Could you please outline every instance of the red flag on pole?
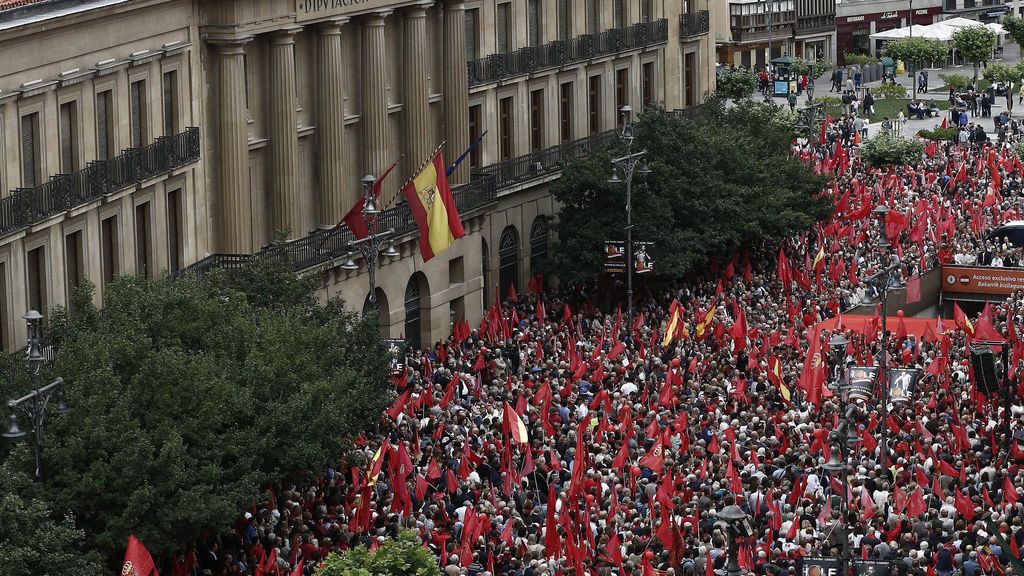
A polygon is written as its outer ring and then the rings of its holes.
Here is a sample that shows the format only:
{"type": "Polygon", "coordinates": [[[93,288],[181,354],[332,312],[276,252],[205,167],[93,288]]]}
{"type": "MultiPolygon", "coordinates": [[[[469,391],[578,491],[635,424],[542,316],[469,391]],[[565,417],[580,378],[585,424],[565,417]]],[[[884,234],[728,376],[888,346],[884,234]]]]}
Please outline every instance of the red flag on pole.
{"type": "Polygon", "coordinates": [[[121,571],[122,576],[158,576],[153,559],[148,551],[145,547],[134,535],[130,535],[121,571]]]}
{"type": "Polygon", "coordinates": [[[912,275],[907,279],[906,286],[906,304],[912,304],[921,301],[921,279],[919,275],[912,275]]]}

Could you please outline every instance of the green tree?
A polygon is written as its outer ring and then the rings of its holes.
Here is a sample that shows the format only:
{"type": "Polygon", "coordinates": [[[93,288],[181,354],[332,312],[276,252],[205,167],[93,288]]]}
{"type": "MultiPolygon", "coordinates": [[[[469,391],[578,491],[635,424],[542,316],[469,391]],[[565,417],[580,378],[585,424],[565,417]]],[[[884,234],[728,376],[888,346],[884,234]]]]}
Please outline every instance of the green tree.
{"type": "Polygon", "coordinates": [[[85,532],[75,526],[73,516],[62,512],[55,514],[50,505],[40,494],[40,487],[23,471],[16,468],[15,460],[28,461],[33,457],[23,447],[14,451],[15,458],[9,458],[0,465],[0,484],[3,488],[3,493],[0,497],[0,563],[6,576],[28,576],[73,574],[77,576],[101,576],[104,572],[99,562],[83,553],[82,548],[85,532]]]}
{"type": "Polygon", "coordinates": [[[955,32],[952,39],[954,48],[964,59],[973,63],[974,67],[973,82],[977,84],[980,63],[989,61],[992,57],[997,39],[995,33],[982,25],[962,27],[955,32]]]}
{"type": "Polygon", "coordinates": [[[971,81],[971,78],[967,76],[959,74],[940,74],[939,76],[941,80],[943,80],[944,84],[947,89],[960,89],[969,85],[971,81]]]}
{"type": "MultiPolygon", "coordinates": [[[[1011,90],[1011,86],[1019,83],[1024,73],[1024,65],[1021,63],[1011,66],[999,62],[995,62],[988,65],[983,74],[984,78],[993,83],[999,82],[1006,86],[1006,90],[1011,90]]],[[[1007,98],[1008,110],[1012,110],[1013,98],[1007,98]]]]}
{"type": "Polygon", "coordinates": [[[437,559],[423,547],[413,531],[402,531],[396,539],[387,541],[374,551],[368,551],[365,546],[359,546],[340,555],[333,553],[329,554],[322,565],[315,571],[316,576],[431,576],[438,573],[437,559]]]}
{"type": "MultiPolygon", "coordinates": [[[[889,42],[885,48],[886,55],[891,58],[902,60],[912,66],[911,70],[926,63],[936,61],[944,61],[948,52],[948,47],[943,41],[929,40],[922,38],[907,38],[889,42]]],[[[913,98],[916,99],[917,95],[916,88],[917,84],[916,77],[912,83],[913,98]]]]}
{"type": "Polygon", "coordinates": [[[859,150],[859,155],[869,164],[876,167],[882,167],[894,165],[913,164],[919,161],[924,150],[923,145],[918,140],[905,138],[897,135],[883,134],[867,140],[863,142],[859,150]]]}
{"type": "Polygon", "coordinates": [[[748,98],[754,94],[758,86],[758,80],[755,74],[748,70],[740,68],[734,69],[725,68],[719,75],[717,79],[716,95],[720,98],[730,99],[737,101],[748,98]]]}
{"type": "Polygon", "coordinates": [[[274,259],[242,272],[215,275],[203,280],[186,277],[175,279],[120,278],[108,287],[104,311],[92,308],[90,287],[75,295],[75,314],[54,314],[53,336],[60,346],[53,373],[64,377],[71,413],[48,424],[45,446],[46,489],[50,500],[70,509],[86,534],[85,549],[96,549],[110,560],[120,555],[129,533],[137,534],[154,553],[181,548],[202,532],[224,530],[239,512],[264,499],[263,490],[270,483],[322,468],[339,457],[347,445],[344,436],[367,429],[390,401],[386,354],[376,323],[347,312],[339,300],[319,306],[311,290],[311,281],[296,278],[282,259],[274,259]]]}
{"type": "Polygon", "coordinates": [[[1002,18],[1002,24],[1007,34],[1020,46],[1024,46],[1024,20],[1011,14],[1008,14],[1002,18]]]}
{"type": "MultiPolygon", "coordinates": [[[[817,197],[825,181],[799,160],[792,157],[789,148],[795,136],[795,115],[774,106],[748,100],[726,108],[720,100],[709,100],[698,115],[690,119],[655,109],[646,109],[637,123],[634,150],[647,149],[651,175],[635,176],[632,190],[634,239],[657,243],[657,274],[680,277],[704,267],[711,258],[765,239],[781,238],[809,228],[815,220],[828,215],[830,207],[817,197]]],[[[557,222],[559,247],[555,262],[563,279],[590,279],[602,269],[602,241],[625,238],[625,186],[608,184],[611,154],[622,150],[609,150],[570,164],[552,191],[562,206],[557,222]]]]}

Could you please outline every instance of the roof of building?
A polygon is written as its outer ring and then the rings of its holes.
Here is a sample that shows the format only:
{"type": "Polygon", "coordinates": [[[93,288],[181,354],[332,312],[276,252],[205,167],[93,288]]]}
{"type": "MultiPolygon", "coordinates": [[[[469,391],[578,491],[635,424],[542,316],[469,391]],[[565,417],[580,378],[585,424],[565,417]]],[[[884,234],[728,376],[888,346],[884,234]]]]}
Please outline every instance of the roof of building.
{"type": "Polygon", "coordinates": [[[33,4],[38,4],[49,0],[0,0],[0,10],[6,10],[33,4]]]}

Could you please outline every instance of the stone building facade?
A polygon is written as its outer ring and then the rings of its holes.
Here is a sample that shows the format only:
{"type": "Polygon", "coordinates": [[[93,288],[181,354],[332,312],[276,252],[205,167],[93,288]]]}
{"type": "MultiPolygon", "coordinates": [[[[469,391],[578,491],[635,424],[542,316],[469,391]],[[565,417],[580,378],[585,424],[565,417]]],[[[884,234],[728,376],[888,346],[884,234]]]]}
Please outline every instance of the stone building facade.
{"type": "MultiPolygon", "coordinates": [[[[12,22],[11,51],[66,26],[68,54],[47,54],[45,65],[38,50],[25,51],[22,59],[0,63],[4,145],[18,147],[19,131],[10,124],[30,113],[36,88],[21,85],[42,77],[48,102],[37,184],[60,172],[61,73],[76,68],[86,93],[79,122],[82,141],[95,142],[94,96],[112,78],[118,149],[134,154],[173,126],[183,143],[160,140],[164,148],[190,144],[189,163],[172,149],[170,170],[0,237],[5,300],[2,318],[9,350],[24,341],[19,317],[31,302],[45,308],[66,303],[69,264],[63,253],[77,217],[89,226],[80,240],[83,264],[72,272],[99,285],[105,271],[106,210],[119,209],[116,273],[176,271],[187,266],[196,273],[285,251],[297,273],[321,276],[323,297],[342,296],[355,310],[364,307],[368,294],[366,265],[348,245],[352,238],[340,221],[361,195],[364,175],[380,176],[395,160],[402,159],[382,185],[380,229],[394,229],[399,258],[383,258],[376,275],[379,315],[386,333],[422,344],[445,336],[456,319],[477,323],[497,290],[524,290],[528,278],[551,248],[551,217],[558,211],[548,189],[566,160],[612,139],[624,104],[637,110],[656,101],[671,109],[695,105],[714,87],[714,46],[709,42],[709,0],[207,0],[197,3],[174,0],[74,1],[75,10],[65,15],[54,0],[34,4],[53,23],[36,30],[32,15],[12,22]],[[426,264],[419,253],[415,228],[398,190],[439,145],[449,164],[486,130],[486,137],[450,177],[467,235],[426,264]],[[28,255],[39,237],[47,241],[45,302],[31,295],[36,264],[28,255]],[[179,62],[174,124],[164,122],[165,92],[156,77],[170,69],[179,62]],[[146,78],[145,121],[133,111],[142,100],[135,78],[146,78]],[[82,17],[119,30],[115,35],[79,26],[82,17]],[[152,256],[141,266],[138,228],[153,237],[141,246],[152,256]],[[141,140],[133,123],[147,122],[141,140]],[[150,216],[136,207],[151,202],[150,216]],[[352,255],[359,269],[344,265],[352,255]],[[171,211],[168,197],[182,206],[171,211]]],[[[23,188],[20,159],[5,154],[4,190],[23,188]]],[[[99,159],[93,144],[82,144],[81,163],[99,159]]]]}

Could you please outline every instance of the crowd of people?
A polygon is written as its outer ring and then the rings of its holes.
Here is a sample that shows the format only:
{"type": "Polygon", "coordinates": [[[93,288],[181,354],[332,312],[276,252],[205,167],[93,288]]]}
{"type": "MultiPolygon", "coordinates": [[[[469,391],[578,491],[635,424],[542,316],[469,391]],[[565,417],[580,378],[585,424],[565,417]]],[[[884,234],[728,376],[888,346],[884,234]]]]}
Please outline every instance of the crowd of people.
{"type": "Polygon", "coordinates": [[[1024,406],[979,393],[966,356],[972,339],[1006,339],[1012,350],[1011,377],[1019,381],[1024,293],[987,306],[979,318],[932,322],[924,334],[910,334],[891,321],[883,335],[872,298],[882,289],[909,287],[941,263],[1020,262],[1018,249],[985,234],[1021,213],[1023,168],[1013,152],[1014,137],[1000,144],[930,146],[916,165],[872,169],[857,156],[852,118],[825,125],[820,138],[796,143],[793,152],[831,178],[825,193],[835,205],[834,213],[810,232],[778,246],[760,246],[722,258],[683,284],[646,284],[632,317],[610,304],[608,287],[570,286],[551,292],[535,277],[526,292],[492,303],[479,327],[458,322],[452,336],[429,349],[409,351],[407,372],[396,384],[397,399],[375,430],[357,438],[355,452],[308,481],[275,487],[267,502],[240,516],[233,538],[176,560],[173,574],[284,574],[301,560],[307,572],[328,553],[363,544],[373,548],[409,529],[439,558],[438,570],[448,576],[720,575],[733,557],[743,574],[795,575],[802,557],[839,557],[846,543],[853,557],[889,561],[893,575],[972,576],[1013,573],[1024,538],[1024,406]],[[889,366],[917,368],[921,376],[908,402],[846,399],[842,367],[877,365],[884,354],[889,366]],[[728,506],[739,506],[747,520],[729,526],[717,516],[728,506]],[[871,320],[847,321],[841,313],[865,305],[871,320]],[[822,466],[835,456],[849,464],[844,473],[829,472],[822,466]],[[821,330],[818,323],[839,316],[835,331],[821,330]],[[836,333],[848,339],[846,346],[829,346],[836,333]]]}

